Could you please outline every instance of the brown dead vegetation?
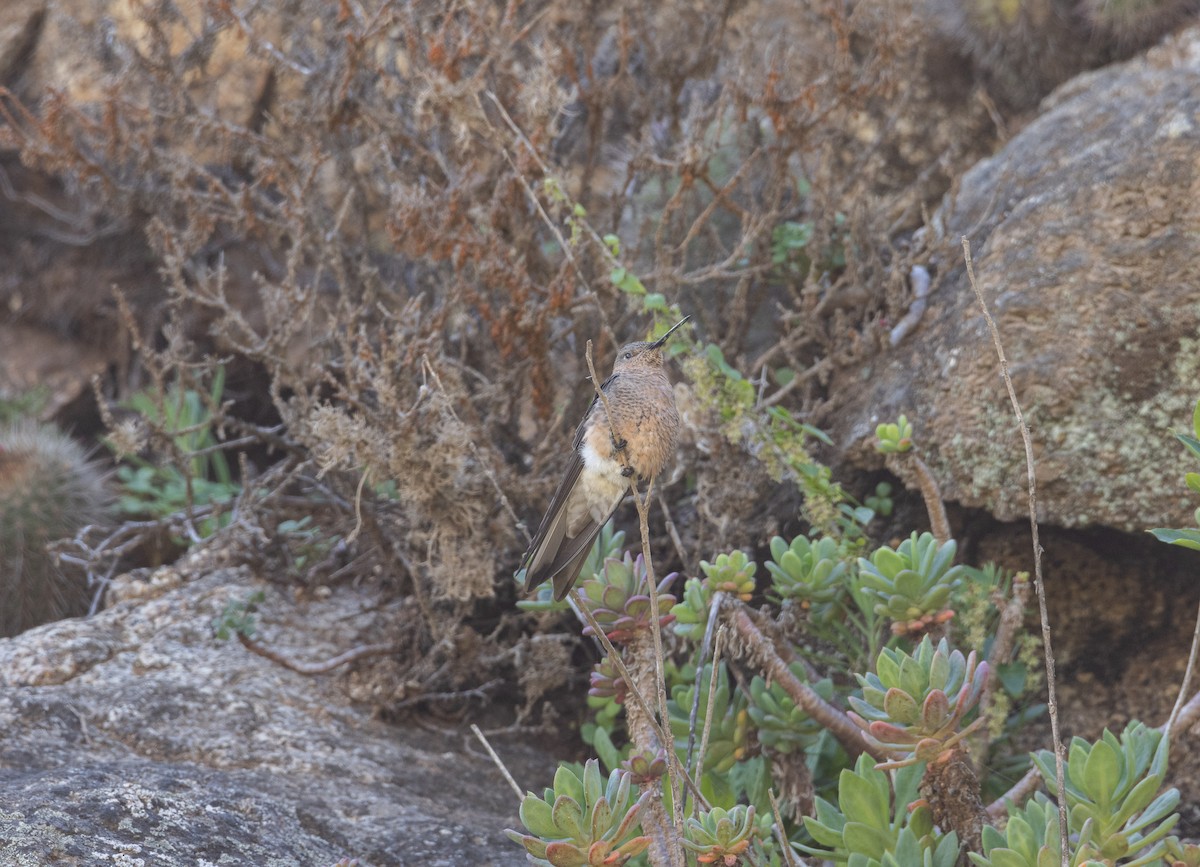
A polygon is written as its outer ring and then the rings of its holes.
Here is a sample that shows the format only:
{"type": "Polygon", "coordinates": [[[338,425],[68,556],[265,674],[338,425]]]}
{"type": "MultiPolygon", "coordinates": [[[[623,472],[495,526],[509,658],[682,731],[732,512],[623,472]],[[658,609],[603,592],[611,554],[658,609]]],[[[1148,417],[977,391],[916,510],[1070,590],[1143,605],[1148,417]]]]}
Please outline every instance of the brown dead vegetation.
{"type": "MultiPolygon", "coordinates": [[[[699,321],[698,331],[759,386],[762,399],[820,425],[831,366],[875,351],[908,299],[897,232],[918,227],[921,207],[944,188],[961,152],[915,147],[905,156],[879,144],[913,137],[903,118],[927,117],[931,142],[946,108],[931,97],[916,22],[902,4],[642,3],[488,2],[170,2],[140,2],[99,41],[96,22],[77,22],[75,48],[90,58],[88,86],[0,93],[1,137],[21,158],[13,173],[55,186],[73,210],[63,248],[91,248],[116,234],[143,248],[158,277],[131,268],[77,286],[76,325],[102,312],[103,339],[130,349],[99,384],[105,404],[113,408],[138,388],[179,381],[204,393],[218,363],[230,370],[225,402],[212,406],[217,430],[241,457],[243,492],[224,538],[230,550],[267,568],[290,562],[273,532],[282,519],[309,516],[331,546],[326,557],[289,578],[311,589],[329,581],[370,581],[409,600],[399,607],[413,655],[380,671],[380,681],[405,684],[384,705],[471,690],[514,663],[512,614],[497,620],[476,604],[498,593],[507,600],[527,521],[546,500],[573,423],[588,397],[581,368],[583,341],[599,335],[598,361],[648,325],[641,304],[610,281],[613,260],[600,235],[618,236],[620,263],[699,321]],[[785,222],[811,225],[810,258],[831,257],[824,266],[772,260],[774,232],[785,222]],[[772,378],[779,367],[796,374],[787,386],[772,378]]],[[[668,493],[684,553],[696,560],[716,545],[751,544],[794,516],[795,493],[768,499],[743,450],[724,441],[700,405],[684,448],[692,487],[677,480],[668,493]]],[[[82,549],[98,573],[109,574],[135,546],[126,538],[82,549]]],[[[557,676],[526,677],[524,715],[557,676]]],[[[31,297],[16,318],[48,320],[51,300],[31,297]]],[[[21,204],[50,226],[63,216],[29,197],[21,204]]]]}

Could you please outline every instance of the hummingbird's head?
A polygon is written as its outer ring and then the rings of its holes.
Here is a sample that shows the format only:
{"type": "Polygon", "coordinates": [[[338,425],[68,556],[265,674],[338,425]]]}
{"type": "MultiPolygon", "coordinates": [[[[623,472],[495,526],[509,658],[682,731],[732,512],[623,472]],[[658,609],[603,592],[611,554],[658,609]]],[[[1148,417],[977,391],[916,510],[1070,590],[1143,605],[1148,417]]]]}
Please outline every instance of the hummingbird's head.
{"type": "Polygon", "coordinates": [[[690,315],[685,317],[656,340],[628,343],[621,348],[614,363],[614,373],[626,370],[641,368],[660,368],[663,363],[663,348],[669,336],[677,329],[691,318],[690,315]]]}

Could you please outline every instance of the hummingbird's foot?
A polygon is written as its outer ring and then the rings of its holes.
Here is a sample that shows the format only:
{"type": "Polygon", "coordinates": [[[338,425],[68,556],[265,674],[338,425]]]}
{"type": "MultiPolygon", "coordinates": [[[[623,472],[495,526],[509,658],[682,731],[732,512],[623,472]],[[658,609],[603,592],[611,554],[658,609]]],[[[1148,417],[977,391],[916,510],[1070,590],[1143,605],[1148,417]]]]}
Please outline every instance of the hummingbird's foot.
{"type": "Polygon", "coordinates": [[[611,438],[611,442],[614,452],[618,453],[624,451],[628,444],[626,439],[622,438],[619,439],[614,436],[609,438],[611,438]]]}
{"type": "Polygon", "coordinates": [[[623,466],[621,472],[622,476],[628,478],[634,475],[635,471],[633,467],[627,466],[623,466]]]}

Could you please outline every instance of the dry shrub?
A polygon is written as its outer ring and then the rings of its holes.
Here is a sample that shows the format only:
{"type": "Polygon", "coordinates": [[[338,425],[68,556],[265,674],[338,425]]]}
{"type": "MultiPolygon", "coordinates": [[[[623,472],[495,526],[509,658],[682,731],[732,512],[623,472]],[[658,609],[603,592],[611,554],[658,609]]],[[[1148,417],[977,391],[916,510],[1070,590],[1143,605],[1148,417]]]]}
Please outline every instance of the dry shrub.
{"type": "MultiPolygon", "coordinates": [[[[167,368],[195,373],[220,361],[242,370],[241,392],[215,412],[218,426],[259,441],[256,463],[289,457],[269,496],[243,498],[243,520],[266,532],[304,496],[328,535],[355,542],[339,575],[387,575],[423,599],[428,641],[507,581],[525,541],[514,526],[543,506],[586,391],[580,388],[582,341],[598,334],[597,362],[645,327],[642,304],[608,280],[613,261],[599,234],[620,236],[620,257],[654,291],[696,315],[702,332],[750,376],[790,366],[797,382],[774,399],[819,422],[830,365],[875,349],[881,319],[904,303],[904,288],[880,280],[889,255],[869,203],[892,194],[909,176],[881,163],[879,143],[895,120],[893,101],[917,54],[911,18],[900,4],[696,2],[594,4],[476,0],[434,2],[290,0],[144,0],[118,21],[80,23],[79,51],[94,51],[104,24],[108,48],[97,81],[21,101],[6,93],[0,103],[25,165],[62,180],[83,205],[142,230],[158,263],[168,326],[187,340],[164,341],[137,308],[127,322],[167,368]],[[845,263],[783,270],[771,258],[776,229],[786,221],[812,225],[812,260],[844,253],[845,263]],[[262,402],[283,426],[264,430],[262,402]],[[230,97],[231,80],[250,92],[230,97]]],[[[682,525],[686,545],[703,537],[699,522],[739,535],[763,532],[767,502],[747,510],[747,491],[720,499],[743,456],[736,447],[698,448],[719,426],[698,416],[691,454],[708,502],[682,525]]],[[[134,373],[108,384],[109,395],[122,398],[138,381],[134,373]]]]}

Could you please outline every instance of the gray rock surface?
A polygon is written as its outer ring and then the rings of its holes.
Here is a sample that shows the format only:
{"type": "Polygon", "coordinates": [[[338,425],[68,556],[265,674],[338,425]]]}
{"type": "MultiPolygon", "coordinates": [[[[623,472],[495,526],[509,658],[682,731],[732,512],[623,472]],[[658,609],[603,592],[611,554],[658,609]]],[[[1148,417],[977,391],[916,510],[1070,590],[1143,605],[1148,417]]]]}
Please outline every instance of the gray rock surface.
{"type": "Polygon", "coordinates": [[[879,464],[869,447],[876,424],[905,413],[915,425],[918,444],[949,500],[987,509],[1004,521],[1027,516],[1027,489],[1024,453],[984,319],[965,275],[960,237],[970,238],[980,286],[999,329],[1016,389],[1034,436],[1040,518],[1063,527],[1102,525],[1137,532],[1153,526],[1178,526],[1192,523],[1179,449],[1171,431],[1188,429],[1200,388],[1200,29],[1193,28],[1137,60],[1078,77],[1050,97],[1045,111],[996,154],[970,170],[937,215],[936,266],[940,268],[921,326],[898,346],[841,375],[830,392],[849,396],[834,431],[842,447],[862,464],[879,464]]]}
{"type": "MultiPolygon", "coordinates": [[[[525,863],[523,852],[502,834],[504,827],[517,827],[516,798],[467,732],[387,725],[349,701],[339,674],[303,676],[247,651],[235,640],[217,641],[209,624],[228,604],[261,589],[267,594],[257,618],[264,643],[298,661],[320,661],[365,641],[383,641],[384,617],[354,590],[338,590],[327,598],[304,601],[237,568],[222,568],[204,554],[192,554],[177,566],[157,571],[150,582],[127,582],[123,600],[90,620],[65,620],[0,641],[0,864],[9,867],[40,865],[125,865],[129,867],[202,867],[220,865],[329,867],[346,857],[365,865],[513,865],[525,863]]],[[[550,767],[542,774],[516,772],[523,783],[535,787],[551,779],[550,767]]],[[[501,750],[521,761],[530,751],[505,744],[501,750]]]]}

